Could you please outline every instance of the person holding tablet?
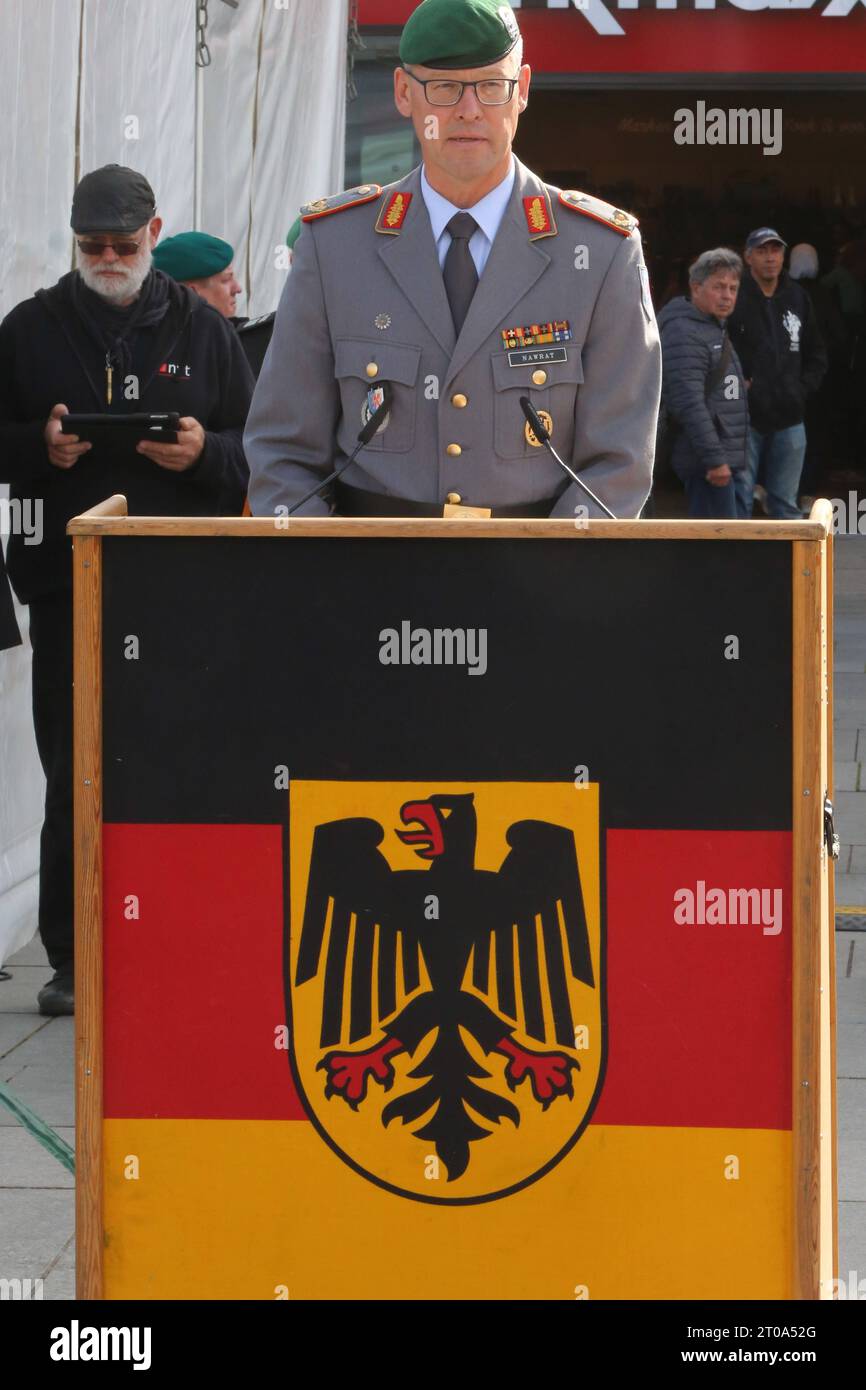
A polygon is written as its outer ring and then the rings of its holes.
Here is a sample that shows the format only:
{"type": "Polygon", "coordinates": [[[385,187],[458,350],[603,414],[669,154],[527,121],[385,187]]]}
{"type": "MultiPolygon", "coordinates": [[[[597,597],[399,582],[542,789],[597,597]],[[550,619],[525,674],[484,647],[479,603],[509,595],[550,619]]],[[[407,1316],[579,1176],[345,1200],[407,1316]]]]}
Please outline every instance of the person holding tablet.
{"type": "Polygon", "coordinates": [[[162,224],[151,185],[140,172],[114,164],[84,175],[74,191],[71,217],[78,267],[14,308],[0,324],[0,481],[9,483],[12,496],[42,513],[42,544],[25,546],[23,536],[11,534],[7,557],[9,576],[20,602],[30,604],[35,734],[47,784],[41,846],[39,928],[55,975],[39,994],[39,1009],[47,1014],[73,1013],[72,642],[71,550],[65,531],[67,520],[114,493],[126,494],[131,515],[241,515],[249,478],[241,435],[255,383],[234,329],[216,308],[151,265],[162,224]],[[89,417],[70,429],[69,415],[89,417]]]}

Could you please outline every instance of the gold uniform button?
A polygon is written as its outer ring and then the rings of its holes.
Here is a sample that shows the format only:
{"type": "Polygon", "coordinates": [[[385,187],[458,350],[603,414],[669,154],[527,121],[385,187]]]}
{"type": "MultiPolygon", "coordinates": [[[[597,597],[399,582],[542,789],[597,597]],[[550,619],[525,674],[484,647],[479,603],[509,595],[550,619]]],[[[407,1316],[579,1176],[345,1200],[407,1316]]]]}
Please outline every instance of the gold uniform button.
{"type": "Polygon", "coordinates": [[[465,408],[468,404],[468,398],[463,393],[457,393],[452,398],[451,402],[454,407],[460,409],[465,408]]]}
{"type": "Polygon", "coordinates": [[[449,492],[446,497],[446,502],[451,505],[458,505],[461,503],[462,499],[460,494],[455,492],[449,492]]]}
{"type": "Polygon", "coordinates": [[[534,371],[532,377],[533,383],[537,386],[543,386],[547,381],[547,375],[546,371],[541,369],[534,371]]]}
{"type": "Polygon", "coordinates": [[[373,378],[378,374],[379,370],[378,364],[374,362],[367,363],[366,372],[368,378],[373,378]]]}
{"type": "Polygon", "coordinates": [[[462,453],[462,449],[460,445],[455,443],[447,446],[446,453],[452,457],[459,457],[462,453]]]}

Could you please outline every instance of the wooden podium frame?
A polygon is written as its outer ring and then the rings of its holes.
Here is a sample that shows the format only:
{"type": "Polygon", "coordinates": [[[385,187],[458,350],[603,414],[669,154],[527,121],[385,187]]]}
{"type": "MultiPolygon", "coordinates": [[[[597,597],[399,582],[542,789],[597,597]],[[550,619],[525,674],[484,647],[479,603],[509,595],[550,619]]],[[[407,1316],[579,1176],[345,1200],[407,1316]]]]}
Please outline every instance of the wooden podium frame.
{"type": "Polygon", "coordinates": [[[829,1298],[837,1267],[835,1092],[835,979],[833,878],[825,845],[824,794],[832,795],[832,511],[827,500],[816,501],[808,522],[594,521],[577,525],[571,520],[307,519],[228,519],[127,517],[125,498],[116,495],[68,524],[74,547],[76,977],[77,1297],[97,1300],[103,1296],[103,1085],[102,678],[102,537],[257,536],[290,543],[296,537],[418,537],[447,539],[545,538],[579,545],[583,539],[793,541],[793,1001],[793,1292],[799,1299],[829,1298]]]}

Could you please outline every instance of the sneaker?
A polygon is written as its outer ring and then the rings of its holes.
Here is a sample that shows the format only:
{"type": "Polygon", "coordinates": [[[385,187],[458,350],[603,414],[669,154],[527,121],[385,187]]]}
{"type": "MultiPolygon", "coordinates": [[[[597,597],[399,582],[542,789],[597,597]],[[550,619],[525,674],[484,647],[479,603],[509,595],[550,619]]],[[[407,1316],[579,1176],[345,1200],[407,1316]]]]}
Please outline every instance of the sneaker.
{"type": "Polygon", "coordinates": [[[44,1015],[55,1016],[74,1015],[74,978],[72,970],[68,968],[55,973],[54,977],[38,992],[37,999],[39,1012],[44,1015]]]}

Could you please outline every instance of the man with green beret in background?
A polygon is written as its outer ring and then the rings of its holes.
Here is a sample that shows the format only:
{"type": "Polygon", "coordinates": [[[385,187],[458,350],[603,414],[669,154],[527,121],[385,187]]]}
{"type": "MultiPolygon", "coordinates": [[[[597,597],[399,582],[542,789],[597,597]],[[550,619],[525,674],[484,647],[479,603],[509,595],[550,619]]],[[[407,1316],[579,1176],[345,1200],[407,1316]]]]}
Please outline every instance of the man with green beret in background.
{"type": "Polygon", "coordinates": [[[660,386],[660,349],[636,220],[586,193],[551,188],[512,155],[519,116],[528,104],[530,75],[514,10],[494,0],[422,0],[404,27],[394,85],[396,107],[415,126],[424,164],[385,189],[370,184],[305,206],[300,236],[244,434],[253,513],[279,516],[306,497],[301,514],[426,515],[563,516],[601,514],[544,449],[524,416],[520,397],[528,397],[551,434],[552,445],[618,517],[637,517],[649,491],[660,386]],[[384,403],[388,409],[377,432],[331,491],[324,481],[354,451],[360,429],[384,403]]]}
{"type": "Polygon", "coordinates": [[[188,286],[238,327],[248,320],[235,317],[237,297],[243,290],[235,275],[233,266],[234,248],[224,240],[200,231],[187,231],[160,241],[153,251],[153,265],[177,281],[188,286]]]}

